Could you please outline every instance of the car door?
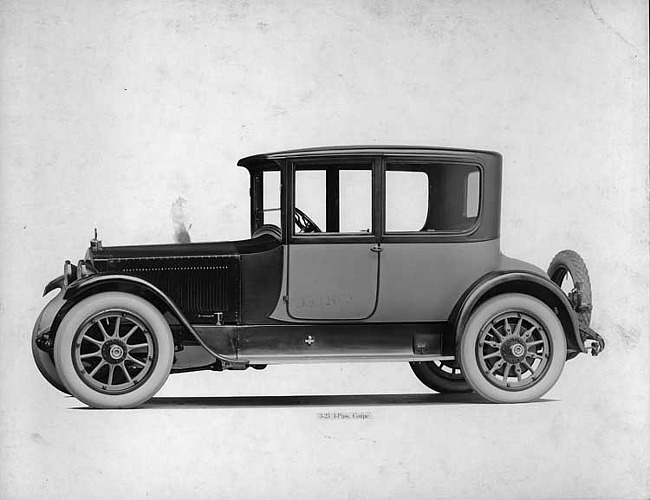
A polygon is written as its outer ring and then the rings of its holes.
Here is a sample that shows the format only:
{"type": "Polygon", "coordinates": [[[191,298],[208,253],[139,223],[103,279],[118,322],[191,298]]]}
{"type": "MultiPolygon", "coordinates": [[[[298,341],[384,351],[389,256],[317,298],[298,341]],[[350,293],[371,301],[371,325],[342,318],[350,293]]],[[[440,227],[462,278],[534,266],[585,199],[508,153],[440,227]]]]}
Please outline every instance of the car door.
{"type": "Polygon", "coordinates": [[[481,220],[482,167],[471,160],[408,158],[387,158],[384,177],[384,232],[382,236],[381,287],[380,300],[374,316],[375,321],[416,322],[438,322],[447,320],[456,302],[475,280],[496,267],[499,254],[499,240],[474,237],[481,220]]]}
{"type": "Polygon", "coordinates": [[[377,225],[373,218],[376,183],[375,166],[372,159],[318,159],[291,162],[290,174],[292,179],[289,206],[293,216],[287,251],[287,312],[290,317],[300,320],[327,321],[333,320],[356,321],[371,318],[377,306],[380,252],[375,229],[377,225]]]}

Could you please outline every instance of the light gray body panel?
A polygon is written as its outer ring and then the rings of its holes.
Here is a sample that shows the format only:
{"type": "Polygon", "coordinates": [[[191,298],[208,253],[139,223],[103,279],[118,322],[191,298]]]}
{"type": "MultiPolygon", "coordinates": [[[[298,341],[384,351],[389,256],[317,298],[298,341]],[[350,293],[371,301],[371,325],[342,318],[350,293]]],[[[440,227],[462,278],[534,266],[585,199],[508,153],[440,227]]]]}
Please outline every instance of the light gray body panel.
{"type": "Polygon", "coordinates": [[[284,278],[289,299],[286,305],[286,311],[291,318],[301,320],[347,320],[356,321],[370,318],[375,310],[377,294],[379,255],[370,250],[372,244],[364,243],[346,243],[344,244],[302,244],[290,245],[287,252],[288,274],[285,267],[284,278]]]}
{"type": "Polygon", "coordinates": [[[282,292],[271,318],[282,321],[297,322],[344,319],[349,321],[372,322],[425,322],[446,321],[459,297],[478,279],[486,273],[507,267],[520,268],[526,264],[500,255],[498,239],[481,242],[445,243],[434,245],[422,243],[383,243],[379,254],[370,250],[371,244],[357,244],[341,243],[305,245],[290,245],[285,255],[282,292]],[[376,270],[377,262],[379,267],[377,303],[374,303],[377,283],[376,270]],[[288,303],[281,297],[289,295],[288,303]]]}
{"type": "Polygon", "coordinates": [[[382,244],[380,271],[380,289],[378,305],[372,320],[377,322],[436,321],[446,321],[457,301],[474,281],[499,266],[499,239],[484,242],[448,243],[435,244],[393,243],[382,244]]]}

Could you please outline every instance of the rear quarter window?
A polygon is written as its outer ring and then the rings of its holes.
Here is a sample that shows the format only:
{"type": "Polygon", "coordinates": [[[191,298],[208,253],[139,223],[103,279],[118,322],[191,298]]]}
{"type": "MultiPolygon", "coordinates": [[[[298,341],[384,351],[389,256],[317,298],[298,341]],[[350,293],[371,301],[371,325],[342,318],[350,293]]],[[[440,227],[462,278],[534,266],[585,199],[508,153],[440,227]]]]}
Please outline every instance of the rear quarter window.
{"type": "Polygon", "coordinates": [[[385,181],[385,199],[386,233],[415,233],[464,232],[474,228],[479,215],[481,192],[481,174],[478,166],[464,164],[388,162],[385,181]]]}

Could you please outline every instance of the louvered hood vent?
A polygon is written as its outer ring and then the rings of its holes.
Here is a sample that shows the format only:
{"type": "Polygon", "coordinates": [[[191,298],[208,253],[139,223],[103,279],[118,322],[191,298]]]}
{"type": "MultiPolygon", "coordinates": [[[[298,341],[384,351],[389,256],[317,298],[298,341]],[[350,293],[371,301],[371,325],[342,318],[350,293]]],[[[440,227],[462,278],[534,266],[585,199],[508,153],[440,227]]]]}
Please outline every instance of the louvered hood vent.
{"type": "Polygon", "coordinates": [[[167,294],[184,313],[191,323],[216,323],[219,317],[224,324],[239,323],[240,297],[240,256],[231,256],[201,257],[193,256],[191,257],[149,257],[108,259],[105,270],[109,272],[121,272],[143,278],[167,294]]]}

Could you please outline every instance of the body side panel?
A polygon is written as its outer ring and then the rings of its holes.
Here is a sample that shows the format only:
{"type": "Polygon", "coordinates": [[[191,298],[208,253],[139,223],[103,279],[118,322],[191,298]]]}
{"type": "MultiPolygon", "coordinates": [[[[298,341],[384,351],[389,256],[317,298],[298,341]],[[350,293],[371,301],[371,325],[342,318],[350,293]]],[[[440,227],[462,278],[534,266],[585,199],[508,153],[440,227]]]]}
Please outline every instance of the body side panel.
{"type": "Polygon", "coordinates": [[[378,305],[372,321],[382,322],[389,321],[446,321],[457,300],[476,279],[498,266],[499,258],[499,239],[483,242],[418,244],[410,243],[382,243],[380,278],[380,291],[378,305]]]}
{"type": "MultiPolygon", "coordinates": [[[[358,321],[365,322],[426,322],[447,321],[456,302],[477,279],[500,266],[499,239],[483,242],[449,243],[389,243],[380,245],[383,249],[379,256],[379,291],[377,305],[373,315],[358,321]]],[[[311,322],[308,320],[298,320],[287,313],[286,303],[280,298],[287,293],[287,284],[285,276],[280,297],[271,317],[276,320],[290,322],[311,322]]],[[[346,244],[339,244],[340,251],[344,258],[346,244]]]]}

